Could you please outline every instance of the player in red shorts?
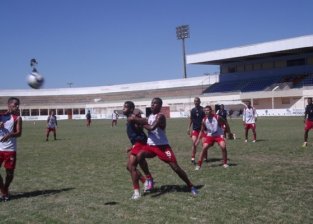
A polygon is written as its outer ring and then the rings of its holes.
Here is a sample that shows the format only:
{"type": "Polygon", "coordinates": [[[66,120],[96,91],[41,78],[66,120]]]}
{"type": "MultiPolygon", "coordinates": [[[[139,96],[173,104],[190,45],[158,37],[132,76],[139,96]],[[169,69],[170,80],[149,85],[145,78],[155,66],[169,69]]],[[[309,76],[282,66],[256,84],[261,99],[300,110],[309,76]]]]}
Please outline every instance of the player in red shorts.
{"type": "Polygon", "coordinates": [[[20,102],[18,98],[12,97],[8,99],[8,110],[5,114],[0,114],[0,167],[2,163],[6,171],[5,182],[0,174],[0,189],[2,194],[0,199],[3,201],[7,201],[10,199],[9,194],[9,187],[14,177],[14,172],[16,164],[16,157],[17,143],[16,138],[22,136],[22,119],[19,115],[19,106],[20,102]]]}
{"type": "Polygon", "coordinates": [[[249,100],[247,103],[247,107],[244,108],[243,113],[243,121],[245,132],[245,142],[249,141],[248,140],[248,133],[249,129],[251,129],[253,133],[253,141],[255,144],[256,140],[256,127],[257,115],[256,110],[255,108],[251,106],[251,102],[249,100]]]}
{"type": "Polygon", "coordinates": [[[153,188],[153,179],[149,171],[147,163],[145,159],[142,159],[139,165],[145,174],[145,178],[137,168],[138,162],[136,158],[137,154],[146,146],[147,137],[143,130],[143,124],[147,124],[146,119],[141,118],[140,114],[134,114],[135,104],[131,101],[125,101],[123,108],[123,113],[127,118],[126,129],[128,137],[132,145],[132,147],[129,151],[128,157],[127,168],[131,175],[133,186],[134,192],[131,199],[136,200],[141,197],[140,191],[139,180],[141,180],[144,184],[144,192],[150,192],[153,188]]]}
{"type": "Polygon", "coordinates": [[[199,143],[199,139],[201,139],[203,139],[201,137],[199,138],[199,134],[201,129],[201,122],[205,115],[202,106],[200,106],[201,102],[200,98],[199,97],[195,97],[194,99],[194,103],[195,107],[191,109],[190,114],[190,120],[189,125],[187,129],[187,134],[191,137],[192,143],[192,149],[191,162],[196,165],[195,160],[196,150],[199,143]],[[192,126],[192,131],[191,129],[192,126]]]}
{"type": "Polygon", "coordinates": [[[47,119],[47,126],[46,137],[46,141],[50,140],[49,139],[49,133],[52,132],[53,132],[54,140],[56,140],[56,134],[57,122],[57,118],[54,111],[52,110],[51,109],[50,114],[47,119]]]}
{"type": "Polygon", "coordinates": [[[313,106],[312,99],[311,97],[307,99],[307,103],[308,103],[305,109],[304,121],[305,125],[304,130],[304,140],[303,147],[307,147],[308,135],[309,130],[313,128],[313,106]]]}
{"type": "Polygon", "coordinates": [[[231,134],[230,129],[228,124],[221,116],[214,114],[211,106],[207,106],[203,109],[206,115],[202,122],[201,132],[206,132],[206,136],[204,138],[203,143],[203,147],[199,157],[198,163],[195,169],[198,170],[201,168],[204,156],[207,152],[210,147],[214,145],[215,142],[217,142],[221,149],[223,158],[223,167],[226,168],[228,167],[227,160],[227,153],[226,144],[224,136],[224,132],[223,125],[225,125],[226,129],[227,132],[231,134]]]}
{"type": "Polygon", "coordinates": [[[148,130],[148,138],[147,142],[148,146],[137,155],[137,159],[140,161],[145,158],[152,158],[156,156],[161,160],[168,164],[177,175],[186,183],[190,190],[193,195],[197,195],[198,191],[193,185],[185,172],[178,164],[175,155],[170,146],[167,137],[165,133],[166,125],[166,118],[164,114],[160,113],[162,106],[162,99],[158,98],[154,98],[151,103],[151,109],[152,113],[148,119],[148,125],[143,126],[148,130]]]}

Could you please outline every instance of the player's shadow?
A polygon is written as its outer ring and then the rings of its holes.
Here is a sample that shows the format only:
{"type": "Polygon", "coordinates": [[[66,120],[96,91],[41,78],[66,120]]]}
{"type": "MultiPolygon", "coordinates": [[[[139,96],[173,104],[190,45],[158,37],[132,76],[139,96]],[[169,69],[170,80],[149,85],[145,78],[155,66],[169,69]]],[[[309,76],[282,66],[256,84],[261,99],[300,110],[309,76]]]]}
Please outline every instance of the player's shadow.
{"type": "MultiPolygon", "coordinates": [[[[223,166],[222,161],[223,163],[223,160],[219,158],[211,158],[207,160],[206,163],[209,163],[210,168],[211,167],[218,167],[223,166]],[[216,162],[220,162],[216,164],[210,164],[210,163],[214,163],[216,162]]],[[[231,166],[237,166],[237,164],[235,163],[230,162],[230,159],[228,159],[228,165],[231,166]]]]}
{"type": "MultiPolygon", "coordinates": [[[[163,185],[159,187],[155,187],[153,191],[149,194],[151,194],[151,197],[158,197],[164,194],[174,192],[187,192],[191,194],[190,192],[190,188],[186,185],[163,185]]],[[[198,190],[200,189],[205,185],[197,185],[195,186],[198,190]]]]}
{"type": "Polygon", "coordinates": [[[22,198],[36,197],[39,196],[48,196],[60,193],[65,191],[69,191],[74,189],[76,188],[64,188],[62,189],[53,189],[43,190],[39,190],[28,192],[24,192],[13,194],[11,195],[10,200],[14,200],[22,198]]]}

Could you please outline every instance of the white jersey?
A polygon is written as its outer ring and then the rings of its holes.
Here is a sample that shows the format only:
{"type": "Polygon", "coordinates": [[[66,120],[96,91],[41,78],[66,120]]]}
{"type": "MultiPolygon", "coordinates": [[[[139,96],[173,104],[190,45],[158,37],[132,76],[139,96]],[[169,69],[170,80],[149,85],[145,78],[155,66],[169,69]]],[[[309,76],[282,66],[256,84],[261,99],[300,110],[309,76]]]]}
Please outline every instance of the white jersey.
{"type": "MultiPolygon", "coordinates": [[[[0,122],[4,123],[3,124],[3,127],[0,128],[0,139],[2,139],[6,134],[14,132],[15,124],[15,122],[18,118],[18,116],[16,116],[9,114],[3,114],[1,115],[0,116],[0,122]]],[[[10,138],[4,142],[0,142],[0,151],[16,151],[17,147],[16,146],[16,137],[12,137],[10,138]]]]}
{"type": "Polygon", "coordinates": [[[47,127],[50,128],[56,128],[57,124],[57,119],[55,115],[51,116],[53,115],[50,115],[47,120],[47,127]]]}
{"type": "Polygon", "coordinates": [[[220,125],[218,121],[219,117],[218,115],[214,115],[211,117],[206,117],[204,121],[204,123],[206,130],[206,135],[208,136],[212,136],[214,137],[224,135],[224,131],[220,125]]]}
{"type": "MultiPolygon", "coordinates": [[[[165,130],[162,129],[158,127],[152,131],[148,131],[148,137],[147,144],[150,145],[169,145],[168,140],[165,133],[165,130]]],[[[158,115],[159,114],[151,114],[148,119],[148,124],[151,125],[153,124],[156,119],[158,115]]]]}
{"type": "Polygon", "coordinates": [[[255,122],[255,120],[257,116],[255,108],[251,107],[251,108],[246,107],[243,111],[243,121],[247,124],[254,124],[255,122]]]}

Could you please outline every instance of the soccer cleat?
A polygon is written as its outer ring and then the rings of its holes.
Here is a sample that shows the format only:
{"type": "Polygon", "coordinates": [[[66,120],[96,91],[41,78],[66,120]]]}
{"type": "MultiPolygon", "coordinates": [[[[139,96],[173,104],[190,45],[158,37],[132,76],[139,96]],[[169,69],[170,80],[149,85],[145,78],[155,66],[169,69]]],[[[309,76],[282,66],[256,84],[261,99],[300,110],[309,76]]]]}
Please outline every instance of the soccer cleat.
{"type": "Polygon", "coordinates": [[[224,169],[225,168],[228,168],[230,166],[227,164],[223,164],[224,169]]]}
{"type": "Polygon", "coordinates": [[[196,163],[194,158],[192,158],[191,161],[191,162],[194,166],[196,163]]]}
{"type": "Polygon", "coordinates": [[[246,138],[245,143],[247,143],[248,142],[246,138]]]}
{"type": "Polygon", "coordinates": [[[255,140],[251,141],[254,143],[257,141],[255,140]]]}
{"type": "Polygon", "coordinates": [[[303,147],[307,147],[307,142],[304,142],[302,146],[303,147]]]}
{"type": "Polygon", "coordinates": [[[133,193],[133,196],[132,194],[131,200],[137,200],[141,198],[141,197],[140,193],[133,193]]]}
{"type": "Polygon", "coordinates": [[[195,188],[197,187],[192,186],[191,189],[191,194],[194,196],[198,195],[199,193],[197,189],[195,188]]]}
{"type": "Polygon", "coordinates": [[[10,200],[10,196],[7,194],[8,195],[4,195],[1,197],[1,201],[6,202],[10,200]]]}
{"type": "Polygon", "coordinates": [[[200,170],[201,167],[198,165],[196,165],[195,170],[200,170]]]}
{"type": "Polygon", "coordinates": [[[153,190],[154,186],[154,182],[152,178],[150,179],[146,179],[145,183],[144,184],[144,192],[147,193],[151,192],[153,190]]]}

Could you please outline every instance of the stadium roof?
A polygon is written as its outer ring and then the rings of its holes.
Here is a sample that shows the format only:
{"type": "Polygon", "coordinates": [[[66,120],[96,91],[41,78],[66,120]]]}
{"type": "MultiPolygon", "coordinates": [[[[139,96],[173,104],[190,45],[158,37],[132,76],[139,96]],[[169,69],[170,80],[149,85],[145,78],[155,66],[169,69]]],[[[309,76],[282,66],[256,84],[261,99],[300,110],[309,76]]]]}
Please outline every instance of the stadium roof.
{"type": "Polygon", "coordinates": [[[186,55],[187,64],[197,64],[218,65],[243,61],[253,60],[271,57],[279,57],[287,55],[294,55],[306,53],[313,53],[313,35],[307,35],[294,38],[285,39],[255,44],[242,46],[231,48],[212,51],[194,54],[186,55]]]}

